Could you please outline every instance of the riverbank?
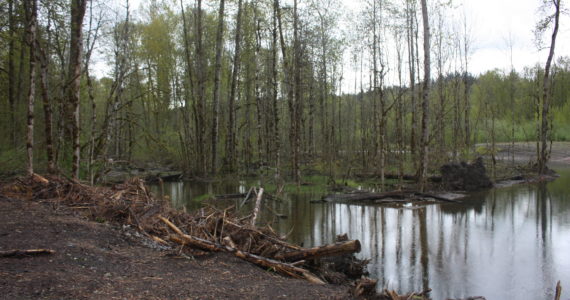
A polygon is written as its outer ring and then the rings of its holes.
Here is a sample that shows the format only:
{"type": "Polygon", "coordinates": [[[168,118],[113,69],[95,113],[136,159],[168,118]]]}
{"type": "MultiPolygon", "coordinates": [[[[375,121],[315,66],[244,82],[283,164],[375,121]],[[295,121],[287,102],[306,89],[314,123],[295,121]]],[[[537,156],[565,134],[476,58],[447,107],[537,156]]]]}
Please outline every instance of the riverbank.
{"type": "MultiPolygon", "coordinates": [[[[536,142],[518,142],[513,144],[509,143],[497,143],[496,146],[497,152],[496,159],[507,162],[510,161],[521,164],[527,163],[531,161],[536,161],[537,151],[536,142]]],[[[552,142],[549,164],[554,165],[570,165],[570,142],[552,142]]],[[[481,144],[477,146],[483,146],[488,149],[490,149],[490,144],[481,144]]]]}
{"type": "Polygon", "coordinates": [[[82,207],[69,207],[44,201],[13,199],[0,195],[0,250],[41,248],[54,250],[55,254],[20,258],[0,258],[0,298],[9,299],[184,299],[192,298],[209,299],[350,299],[347,287],[331,285],[316,285],[305,280],[288,278],[264,270],[226,253],[207,253],[191,258],[181,253],[179,248],[164,247],[145,237],[132,228],[109,223],[100,223],[90,220],[81,213],[82,207]]]}
{"type": "MultiPolygon", "coordinates": [[[[304,280],[288,278],[262,269],[226,253],[212,253],[208,252],[190,256],[180,251],[181,247],[163,246],[142,235],[132,227],[87,217],[85,213],[89,208],[89,203],[67,206],[60,203],[37,198],[19,199],[0,194],[0,251],[15,249],[21,250],[41,248],[55,250],[55,254],[20,258],[0,258],[0,293],[9,299],[28,298],[58,299],[63,298],[86,299],[105,299],[142,298],[169,299],[186,298],[217,299],[221,298],[260,299],[278,298],[311,299],[324,298],[347,299],[352,297],[349,286],[328,285],[317,285],[304,280]]],[[[69,194],[62,194],[61,199],[68,198],[69,194]]]]}

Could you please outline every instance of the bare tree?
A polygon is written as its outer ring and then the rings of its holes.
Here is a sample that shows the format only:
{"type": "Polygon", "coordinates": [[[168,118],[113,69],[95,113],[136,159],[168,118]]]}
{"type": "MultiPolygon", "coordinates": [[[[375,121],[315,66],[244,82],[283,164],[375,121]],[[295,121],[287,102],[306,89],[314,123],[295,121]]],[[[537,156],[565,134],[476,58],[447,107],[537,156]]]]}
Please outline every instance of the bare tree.
{"type": "MultiPolygon", "coordinates": [[[[540,121],[539,140],[541,145],[538,160],[538,170],[539,174],[544,174],[547,170],[546,163],[548,162],[550,154],[548,148],[548,144],[550,136],[549,112],[550,108],[550,100],[551,78],[550,79],[551,66],[554,55],[556,40],[559,29],[559,22],[561,7],[561,0],[552,0],[548,1],[543,1],[544,6],[553,6],[555,10],[554,15],[549,15],[537,24],[536,33],[540,35],[543,32],[549,27],[552,22],[554,23],[551,39],[550,47],[547,60],[545,66],[543,78],[542,95],[542,103],[540,121]]],[[[546,11],[547,7],[543,7],[546,11]]]]}
{"type": "Polygon", "coordinates": [[[470,94],[470,90],[471,80],[469,74],[469,58],[471,50],[471,42],[470,29],[468,25],[466,16],[464,11],[463,18],[463,48],[462,46],[464,68],[463,73],[463,78],[464,92],[463,97],[464,105],[463,103],[464,115],[464,141],[465,153],[468,157],[472,142],[471,139],[471,130],[470,117],[471,111],[470,94]]]}
{"type": "Polygon", "coordinates": [[[411,160],[415,161],[416,148],[416,144],[417,136],[416,138],[417,130],[416,96],[415,79],[416,74],[415,54],[414,31],[415,31],[414,27],[415,23],[414,21],[415,11],[415,0],[406,0],[407,32],[408,51],[409,69],[410,84],[411,109],[412,113],[411,120],[410,149],[413,159],[411,160]]]}
{"type": "MultiPolygon", "coordinates": [[[[273,0],[272,31],[271,56],[271,78],[271,91],[273,111],[273,142],[274,146],[273,151],[275,155],[275,174],[276,178],[280,178],[280,153],[281,149],[279,125],[279,111],[277,99],[278,99],[278,71],[277,67],[278,59],[278,52],[277,48],[278,40],[278,30],[281,29],[280,10],[280,5],[278,0],[273,0]]],[[[281,42],[283,45],[283,41],[281,38],[281,42]]]]}
{"type": "Polygon", "coordinates": [[[81,79],[83,43],[82,34],[83,19],[84,17],[88,0],[72,0],[71,5],[71,33],[69,57],[68,72],[68,97],[71,108],[71,127],[73,146],[72,175],[74,179],[79,179],[80,156],[80,109],[79,105],[80,101],[80,83],[81,79]]]}
{"type": "Polygon", "coordinates": [[[190,117],[191,105],[190,98],[194,96],[195,89],[194,88],[194,84],[190,45],[189,37],[188,24],[185,12],[183,1],[181,0],[180,1],[183,31],[184,51],[185,56],[184,58],[186,63],[185,66],[187,87],[185,90],[185,105],[182,113],[185,138],[181,143],[182,150],[184,154],[185,169],[188,170],[190,167],[190,162],[189,151],[190,153],[189,142],[191,140],[190,117]]]}
{"type": "Polygon", "coordinates": [[[29,86],[28,97],[27,120],[27,140],[26,144],[28,161],[27,170],[28,175],[33,175],[34,171],[33,163],[34,123],[35,82],[36,70],[36,63],[35,46],[37,23],[37,0],[30,1],[24,1],[25,12],[26,16],[26,39],[29,49],[29,86]]]}
{"type": "Polygon", "coordinates": [[[228,134],[226,141],[226,163],[229,171],[231,172],[235,171],[236,149],[236,119],[235,106],[237,89],[238,77],[241,65],[240,61],[241,45],[241,28],[242,6],[242,0],[238,0],[238,10],[236,19],[235,47],[231,82],[230,87],[229,103],[228,134]]]}
{"type": "MultiPolygon", "coordinates": [[[[294,101],[293,96],[294,98],[293,92],[294,90],[290,81],[291,71],[287,55],[286,46],[285,40],[283,32],[283,24],[281,14],[281,9],[278,0],[275,0],[275,5],[277,12],[277,19],[278,27],[281,52],[283,64],[283,71],[285,75],[286,80],[285,81],[285,87],[287,94],[287,99],[289,104],[290,112],[292,112],[292,105],[291,105],[294,101]]],[[[275,107],[277,107],[277,103],[275,103],[275,107]]],[[[291,122],[293,126],[292,117],[291,122]]],[[[280,138],[277,135],[276,138],[280,138]]],[[[278,132],[276,130],[276,135],[278,132]]],[[[277,97],[277,95],[274,96],[277,97]]]]}
{"type": "Polygon", "coordinates": [[[421,139],[421,147],[420,168],[418,173],[421,190],[425,189],[427,174],[428,162],[429,152],[428,154],[429,138],[428,134],[429,126],[429,103],[430,81],[430,32],[428,15],[427,4],[427,0],[421,0],[421,4],[424,36],[423,44],[424,50],[424,77],[422,99],[422,113],[421,132],[422,130],[421,139]]]}
{"type": "Polygon", "coordinates": [[[301,78],[301,47],[299,23],[298,1],[294,0],[294,25],[293,23],[294,31],[294,94],[292,106],[292,119],[291,117],[293,156],[292,169],[295,182],[299,185],[301,181],[300,161],[301,127],[302,105],[301,78]]]}
{"type": "Polygon", "coordinates": [[[48,24],[46,29],[47,33],[46,41],[44,45],[40,42],[41,38],[36,38],[34,42],[36,49],[36,58],[40,63],[40,79],[41,93],[44,115],[44,130],[46,147],[47,163],[47,169],[48,173],[52,174],[56,172],[54,150],[53,144],[52,115],[51,99],[49,95],[48,76],[49,76],[48,72],[49,58],[48,54],[51,41],[51,18],[48,18],[48,24]]]}
{"type": "MultiPolygon", "coordinates": [[[[89,24],[87,32],[86,45],[86,53],[84,58],[85,62],[85,74],[88,90],[88,95],[91,106],[91,126],[89,135],[88,164],[88,171],[89,181],[92,186],[94,183],[94,178],[95,146],[95,142],[97,118],[97,107],[94,92],[95,88],[91,77],[89,68],[88,68],[94,47],[97,41],[102,22],[102,11],[96,24],[93,23],[95,19],[93,5],[93,1],[91,1],[89,7],[89,24]]],[[[126,1],[127,13],[129,9],[129,0],[126,1]]],[[[42,69],[42,75],[44,73],[42,69]]],[[[48,130],[46,129],[46,135],[48,130]]]]}
{"type": "Polygon", "coordinates": [[[197,5],[195,19],[195,26],[196,30],[195,45],[196,56],[195,65],[198,84],[197,89],[197,98],[195,102],[194,115],[196,135],[197,160],[198,172],[200,174],[206,174],[206,162],[205,143],[204,139],[205,133],[205,114],[204,116],[206,101],[206,69],[206,56],[204,52],[203,41],[203,19],[202,0],[198,0],[197,5]]]}
{"type": "Polygon", "coordinates": [[[15,148],[16,142],[16,123],[15,119],[16,113],[15,109],[16,95],[15,68],[14,64],[15,58],[15,50],[16,28],[15,8],[16,0],[8,0],[8,16],[9,30],[8,53],[8,97],[10,113],[11,139],[11,143],[15,148]]]}
{"type": "Polygon", "coordinates": [[[218,141],[219,121],[220,99],[220,86],[221,66],[222,64],[221,59],[224,23],[224,10],[225,0],[220,0],[220,4],[218,14],[218,24],[216,36],[216,46],[214,78],[213,112],[211,144],[211,166],[210,173],[215,174],[217,170],[217,147],[218,141]]]}

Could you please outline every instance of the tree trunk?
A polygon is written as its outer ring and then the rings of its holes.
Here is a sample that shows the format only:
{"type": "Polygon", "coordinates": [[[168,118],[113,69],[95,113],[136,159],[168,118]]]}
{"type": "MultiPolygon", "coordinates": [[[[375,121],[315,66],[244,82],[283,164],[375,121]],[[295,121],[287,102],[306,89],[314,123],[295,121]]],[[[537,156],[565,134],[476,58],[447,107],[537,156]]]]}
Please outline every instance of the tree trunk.
{"type": "Polygon", "coordinates": [[[181,139],[181,145],[184,154],[185,168],[187,172],[190,168],[191,162],[189,145],[191,138],[190,118],[191,106],[191,98],[194,98],[194,87],[191,56],[190,51],[190,43],[188,35],[188,25],[182,0],[180,0],[183,31],[184,39],[185,67],[187,79],[187,85],[185,89],[185,106],[182,114],[183,120],[184,135],[185,139],[181,139]]]}
{"type": "Polygon", "coordinates": [[[409,0],[407,1],[408,21],[408,28],[407,32],[409,66],[410,87],[411,109],[411,123],[410,144],[410,148],[412,159],[412,161],[415,161],[416,147],[417,117],[416,108],[417,107],[416,103],[415,74],[415,59],[414,40],[413,36],[414,32],[414,24],[412,14],[412,10],[411,1],[409,0]]]}
{"type": "Polygon", "coordinates": [[[15,75],[15,68],[14,64],[15,58],[15,45],[16,33],[15,35],[16,27],[14,13],[14,6],[16,0],[8,0],[8,16],[9,30],[8,53],[8,98],[10,114],[10,129],[11,131],[10,142],[15,149],[16,145],[16,122],[15,118],[16,114],[15,107],[16,98],[15,83],[16,76],[15,75]]]}
{"type": "Polygon", "coordinates": [[[293,262],[302,260],[306,260],[330,256],[340,256],[338,255],[357,253],[361,251],[361,245],[359,240],[351,240],[349,241],[344,241],[312,248],[304,249],[299,250],[295,251],[286,252],[282,254],[275,257],[276,259],[288,262],[293,262]]]}
{"type": "Polygon", "coordinates": [[[549,133],[550,126],[549,121],[550,99],[550,71],[552,62],[554,55],[556,39],[559,28],[560,6],[560,0],[552,0],[553,4],[555,7],[554,22],[554,26],[551,38],[551,43],[549,52],[544,71],[542,94],[542,106],[540,130],[540,155],[538,159],[538,170],[539,174],[545,174],[547,170],[546,163],[548,162],[550,153],[548,151],[549,133]]]}
{"type": "Polygon", "coordinates": [[[237,88],[237,84],[240,68],[241,42],[241,28],[242,6],[242,0],[238,0],[238,10],[236,20],[236,33],[234,42],[235,46],[232,75],[230,89],[230,93],[228,107],[229,112],[228,125],[228,134],[226,142],[226,161],[228,172],[234,172],[237,158],[236,155],[236,108],[235,108],[237,88]]]}
{"type": "Polygon", "coordinates": [[[83,20],[86,9],[87,0],[72,0],[71,7],[71,34],[68,71],[68,97],[71,108],[71,129],[73,145],[72,174],[74,179],[79,179],[80,157],[80,118],[79,114],[80,110],[80,94],[82,50],[83,50],[82,31],[83,20]]]}
{"type": "Polygon", "coordinates": [[[405,157],[403,136],[404,132],[403,110],[402,87],[402,66],[401,39],[401,32],[397,31],[394,35],[396,42],[397,65],[398,81],[398,94],[395,99],[396,103],[396,118],[395,122],[396,128],[397,150],[398,170],[398,184],[400,188],[403,184],[404,166],[404,161],[405,157]]]}
{"type": "Polygon", "coordinates": [[[471,144],[470,112],[470,101],[469,97],[470,91],[470,86],[468,69],[468,65],[469,49],[470,45],[467,28],[467,22],[464,18],[464,42],[463,46],[464,64],[465,69],[463,75],[464,93],[463,97],[464,103],[464,145],[467,158],[470,152],[471,144]]]}
{"type": "Polygon", "coordinates": [[[422,192],[425,188],[427,176],[428,161],[429,131],[429,102],[430,80],[430,33],[428,16],[427,5],[427,0],[421,0],[421,5],[423,22],[424,38],[423,44],[424,50],[424,77],[422,99],[422,118],[421,129],[422,133],[421,138],[421,157],[419,177],[420,189],[421,187],[422,192]]]}
{"type": "Polygon", "coordinates": [[[257,15],[257,7],[255,7],[256,11],[255,18],[256,18],[255,45],[254,71],[255,73],[255,92],[256,114],[257,121],[256,125],[257,133],[257,160],[260,164],[262,161],[266,161],[266,154],[263,149],[264,141],[266,138],[263,132],[263,121],[268,119],[263,112],[263,104],[261,96],[260,74],[259,61],[259,57],[261,54],[261,43],[262,39],[261,34],[261,19],[257,15]]]}
{"type": "MultiPolygon", "coordinates": [[[[287,94],[287,101],[289,105],[290,112],[292,112],[292,105],[294,101],[294,93],[293,95],[294,89],[290,81],[291,70],[287,56],[286,47],[283,31],[281,12],[278,1],[276,0],[277,10],[277,17],[280,43],[282,56],[283,65],[283,69],[285,76],[285,86],[287,94]]],[[[292,127],[293,125],[293,118],[291,118],[292,127]]],[[[290,134],[290,141],[291,139],[291,133],[290,134]]]]}
{"type": "Polygon", "coordinates": [[[198,83],[198,88],[197,99],[194,104],[195,106],[194,117],[196,134],[196,144],[197,154],[196,161],[198,170],[198,174],[203,175],[206,173],[206,159],[204,135],[205,135],[205,118],[204,114],[206,86],[206,59],[203,47],[202,0],[198,0],[195,19],[196,19],[196,36],[195,40],[196,56],[196,72],[198,83]]]}
{"type": "Polygon", "coordinates": [[[32,176],[34,172],[33,161],[34,125],[35,80],[36,74],[36,61],[35,48],[37,21],[37,0],[32,0],[31,3],[28,1],[24,1],[26,17],[26,38],[29,49],[29,85],[28,98],[27,121],[27,144],[26,142],[28,164],[27,165],[27,172],[29,176],[32,176]]]}
{"type": "Polygon", "coordinates": [[[53,142],[52,121],[52,112],[51,103],[49,95],[48,78],[48,57],[46,53],[46,49],[39,44],[39,39],[36,39],[35,44],[37,48],[37,57],[40,62],[40,78],[41,92],[44,115],[44,130],[46,147],[47,163],[47,172],[50,174],[54,174],[56,170],[55,163],[53,142]]]}
{"type": "Polygon", "coordinates": [[[218,14],[218,23],[216,39],[216,45],[214,79],[213,113],[211,144],[211,167],[210,172],[215,175],[217,171],[217,147],[218,141],[219,121],[220,99],[220,85],[221,69],[222,65],[221,56],[223,44],[224,14],[224,10],[225,0],[220,0],[220,4],[218,14]]]}
{"type": "Polygon", "coordinates": [[[293,153],[293,167],[292,169],[295,182],[299,185],[301,180],[300,163],[300,145],[302,105],[301,92],[301,52],[299,36],[299,19],[297,6],[299,1],[294,0],[294,73],[294,96],[292,106],[292,115],[291,124],[293,153]]]}
{"type": "Polygon", "coordinates": [[[445,105],[446,99],[444,81],[444,45],[443,32],[444,28],[442,12],[442,8],[438,8],[437,15],[437,28],[436,45],[437,51],[436,55],[437,61],[437,77],[438,91],[439,105],[436,118],[437,120],[437,129],[435,134],[437,138],[437,150],[438,156],[433,159],[439,162],[443,162],[447,161],[447,153],[445,145],[445,105]]]}
{"type": "MultiPolygon", "coordinates": [[[[272,52],[271,50],[272,58],[271,62],[272,64],[271,68],[272,76],[272,94],[271,92],[273,111],[273,142],[274,146],[273,151],[275,155],[275,177],[280,178],[280,153],[281,149],[279,125],[279,109],[277,100],[278,98],[278,71],[277,67],[278,57],[277,43],[278,27],[278,18],[279,20],[279,28],[281,28],[280,15],[280,8],[278,0],[274,0],[273,6],[273,15],[272,46],[272,52]]],[[[280,43],[283,43],[282,39],[280,43]]]]}

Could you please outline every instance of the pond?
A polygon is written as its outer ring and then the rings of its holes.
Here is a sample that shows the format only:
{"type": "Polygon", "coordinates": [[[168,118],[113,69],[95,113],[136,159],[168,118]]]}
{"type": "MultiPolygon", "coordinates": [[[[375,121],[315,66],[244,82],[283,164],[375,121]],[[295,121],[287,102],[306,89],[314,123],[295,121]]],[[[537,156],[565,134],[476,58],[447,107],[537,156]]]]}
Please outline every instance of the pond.
{"type": "MultiPolygon", "coordinates": [[[[355,205],[335,203],[310,203],[321,198],[325,191],[321,188],[302,187],[300,191],[286,193],[281,200],[266,200],[264,221],[272,221],[272,227],[283,235],[287,234],[290,241],[309,247],[333,242],[338,234],[347,233],[351,239],[360,239],[363,248],[358,257],[372,260],[368,267],[371,277],[379,279],[378,287],[394,289],[400,292],[420,291],[427,287],[433,288],[432,299],[458,298],[470,296],[484,296],[489,300],[498,299],[553,299],[555,283],[561,279],[563,287],[570,285],[570,168],[558,168],[560,178],[553,182],[529,185],[519,185],[476,193],[462,200],[462,204],[437,204],[422,206],[410,206],[390,207],[370,205],[355,205]],[[288,217],[279,219],[278,214],[288,217]]],[[[211,184],[179,183],[165,183],[165,191],[171,198],[175,206],[192,209],[200,206],[201,200],[212,194],[245,193],[254,182],[241,181],[211,184]]]]}

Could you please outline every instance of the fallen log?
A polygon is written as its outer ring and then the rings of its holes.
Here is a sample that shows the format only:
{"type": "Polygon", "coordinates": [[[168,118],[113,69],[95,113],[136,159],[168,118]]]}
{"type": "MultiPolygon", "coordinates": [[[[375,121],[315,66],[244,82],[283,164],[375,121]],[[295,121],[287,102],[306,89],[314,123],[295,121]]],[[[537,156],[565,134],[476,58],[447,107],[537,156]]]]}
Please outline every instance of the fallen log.
{"type": "MultiPolygon", "coordinates": [[[[389,192],[380,193],[366,192],[361,192],[345,194],[330,194],[323,197],[323,200],[329,202],[336,202],[340,201],[345,202],[356,202],[371,201],[387,199],[388,198],[404,200],[418,200],[418,198],[432,198],[439,201],[448,202],[459,203],[460,201],[447,198],[428,193],[424,193],[416,191],[393,191],[389,192]]],[[[384,201],[387,202],[402,202],[400,201],[384,201]]]]}
{"type": "Polygon", "coordinates": [[[249,199],[250,198],[250,194],[242,193],[238,193],[234,194],[229,194],[215,195],[214,198],[217,199],[234,199],[248,197],[245,199],[249,199]]]}
{"type": "Polygon", "coordinates": [[[461,201],[450,199],[433,194],[428,193],[414,192],[414,195],[421,197],[432,198],[439,201],[455,203],[461,203],[461,201]]]}
{"type": "MultiPolygon", "coordinates": [[[[237,199],[241,199],[244,201],[242,202],[240,208],[244,204],[251,199],[255,199],[255,195],[252,191],[247,193],[240,193],[224,194],[214,195],[213,198],[215,200],[226,200],[237,199]]],[[[282,201],[282,199],[272,194],[265,192],[264,193],[264,198],[269,200],[278,201],[282,201]]]]}
{"type": "MultiPolygon", "coordinates": [[[[361,173],[359,174],[355,174],[354,176],[358,178],[363,178],[380,177],[380,175],[378,174],[371,174],[361,173]]],[[[408,174],[402,174],[402,178],[403,180],[412,181],[417,181],[417,177],[416,175],[408,174]]],[[[400,178],[400,175],[396,173],[385,173],[384,176],[385,179],[396,179],[396,180],[400,178]]],[[[438,183],[442,181],[442,177],[440,176],[431,176],[426,179],[430,182],[438,183]]]]}
{"type": "Polygon", "coordinates": [[[355,296],[360,297],[372,296],[376,293],[376,289],[377,281],[369,278],[363,278],[358,280],[357,280],[354,292],[353,292],[355,296]]]}
{"type": "MultiPolygon", "coordinates": [[[[260,266],[273,269],[280,273],[298,278],[303,277],[309,281],[318,284],[326,284],[323,281],[313,274],[306,270],[293,265],[266,258],[242,251],[236,248],[202,239],[184,234],[179,228],[164,217],[159,217],[159,219],[169,226],[172,230],[176,232],[178,236],[170,236],[169,239],[174,242],[183,245],[187,244],[204,250],[208,250],[214,252],[229,252],[242,259],[260,266]]],[[[230,239],[227,244],[233,244],[230,239]]]]}
{"type": "Polygon", "coordinates": [[[349,240],[351,241],[339,242],[332,244],[311,248],[287,252],[280,254],[275,257],[276,259],[284,261],[291,262],[302,260],[313,259],[321,257],[332,256],[338,256],[344,254],[349,254],[356,253],[360,252],[361,248],[361,243],[357,240],[349,240]]]}
{"type": "Polygon", "coordinates": [[[0,251],[0,257],[21,258],[30,256],[43,255],[52,254],[56,252],[54,250],[46,249],[30,249],[28,250],[16,250],[0,251]]]}
{"type": "Polygon", "coordinates": [[[44,177],[38,174],[34,173],[32,173],[31,177],[33,181],[37,182],[43,185],[45,185],[49,184],[49,180],[48,180],[44,177]]]}
{"type": "Polygon", "coordinates": [[[228,220],[224,219],[224,224],[236,228],[241,231],[248,231],[254,234],[269,240],[274,243],[289,249],[292,249],[297,250],[302,249],[301,247],[291,244],[288,243],[275,237],[271,236],[252,228],[239,225],[228,220]]]}

